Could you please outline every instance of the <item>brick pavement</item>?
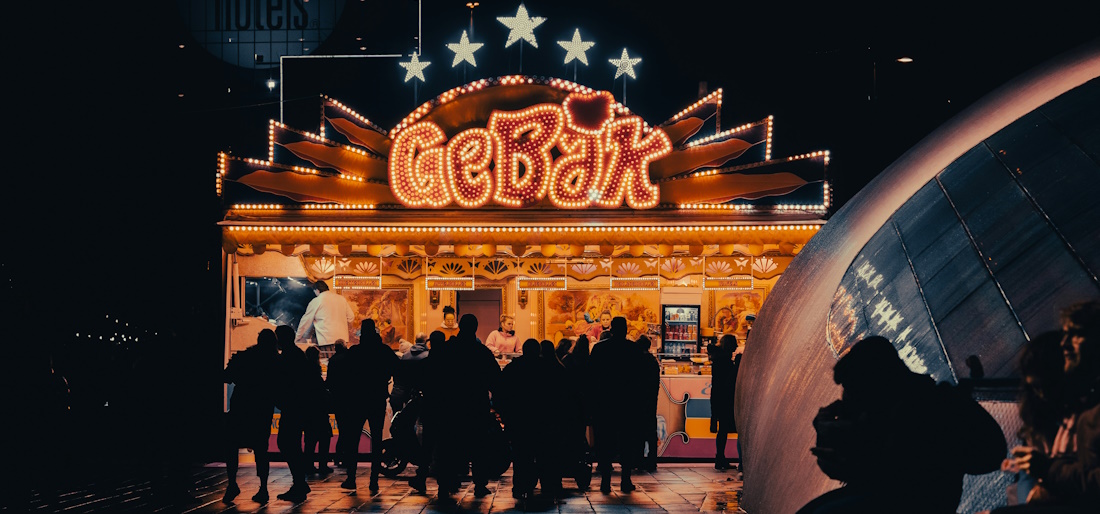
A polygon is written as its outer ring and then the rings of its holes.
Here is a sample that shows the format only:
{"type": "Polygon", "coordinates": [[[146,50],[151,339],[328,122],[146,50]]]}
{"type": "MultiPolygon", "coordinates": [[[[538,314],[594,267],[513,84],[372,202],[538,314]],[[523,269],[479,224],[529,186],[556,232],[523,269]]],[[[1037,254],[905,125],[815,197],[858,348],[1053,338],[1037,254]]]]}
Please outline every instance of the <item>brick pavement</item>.
{"type": "Polygon", "coordinates": [[[242,494],[229,505],[221,501],[227,482],[224,465],[212,464],[191,470],[191,501],[167,498],[156,490],[150,481],[138,478],[124,479],[111,484],[88,483],[82,486],[72,486],[51,499],[40,493],[33,493],[26,507],[1,509],[5,512],[63,513],[67,514],[111,512],[212,514],[249,513],[380,513],[403,514],[473,512],[487,514],[492,512],[633,513],[738,511],[738,497],[742,484],[737,471],[717,471],[708,463],[662,463],[655,472],[637,472],[632,476],[638,490],[624,494],[618,490],[619,472],[614,473],[612,494],[599,493],[599,477],[594,477],[591,491],[579,491],[571,479],[564,480],[566,497],[557,499],[542,496],[537,488],[535,497],[523,505],[511,497],[512,470],[488,484],[492,494],[482,498],[474,497],[472,483],[465,481],[457,496],[457,506],[437,505],[435,480],[429,480],[427,495],[417,494],[408,484],[413,467],[395,479],[380,478],[380,491],[372,495],[367,488],[369,465],[360,468],[357,491],[348,491],[339,486],[346,476],[340,471],[325,477],[311,476],[308,482],[312,490],[305,502],[295,504],[274,497],[288,489],[292,480],[285,463],[273,463],[269,481],[270,503],[260,505],[250,499],[259,486],[254,467],[243,463],[237,477],[242,494]]]}

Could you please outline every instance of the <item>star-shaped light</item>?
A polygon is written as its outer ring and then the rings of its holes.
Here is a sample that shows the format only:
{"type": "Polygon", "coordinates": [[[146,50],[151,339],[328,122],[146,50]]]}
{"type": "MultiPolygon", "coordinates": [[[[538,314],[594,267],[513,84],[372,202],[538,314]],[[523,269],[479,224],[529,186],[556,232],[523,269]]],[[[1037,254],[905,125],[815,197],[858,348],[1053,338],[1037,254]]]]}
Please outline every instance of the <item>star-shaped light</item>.
{"type": "Polygon", "coordinates": [[[407,82],[415,77],[422,82],[426,81],[423,71],[431,63],[427,61],[419,61],[418,54],[412,53],[410,62],[399,62],[400,66],[406,69],[406,75],[403,81],[407,82]]]}
{"type": "Polygon", "coordinates": [[[614,78],[617,78],[625,73],[631,77],[636,79],[636,76],[633,67],[641,61],[641,58],[630,58],[626,48],[624,48],[620,59],[609,59],[609,62],[617,67],[616,73],[614,78]]]}
{"type": "Polygon", "coordinates": [[[592,42],[582,41],[580,36],[579,29],[575,29],[573,37],[571,41],[556,41],[560,46],[567,50],[564,63],[567,64],[575,59],[587,66],[588,62],[585,52],[596,43],[592,42]]]}
{"type": "Polygon", "coordinates": [[[464,61],[476,67],[477,65],[473,54],[485,44],[481,43],[471,43],[468,38],[467,31],[464,30],[458,43],[449,43],[446,45],[451,51],[455,52],[452,68],[464,61]]]}
{"type": "Polygon", "coordinates": [[[509,35],[505,45],[506,48],[521,39],[526,41],[537,49],[537,43],[532,30],[547,20],[543,17],[529,17],[528,12],[522,3],[518,9],[515,17],[497,17],[498,21],[510,29],[509,35]]]}

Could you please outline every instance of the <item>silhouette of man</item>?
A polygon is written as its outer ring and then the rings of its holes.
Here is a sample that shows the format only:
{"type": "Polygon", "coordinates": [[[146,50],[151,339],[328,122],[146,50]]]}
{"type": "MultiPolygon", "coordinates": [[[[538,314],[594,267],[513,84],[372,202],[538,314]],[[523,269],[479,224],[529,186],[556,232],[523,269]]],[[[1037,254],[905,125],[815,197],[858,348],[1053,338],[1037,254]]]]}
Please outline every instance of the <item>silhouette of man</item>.
{"type": "Polygon", "coordinates": [[[635,487],[631,479],[631,473],[641,441],[637,425],[640,412],[645,411],[645,404],[641,399],[642,389],[649,393],[649,389],[644,387],[644,363],[641,352],[634,344],[626,339],[627,323],[625,317],[617,316],[610,321],[609,337],[592,348],[590,358],[591,381],[596,385],[596,393],[604,402],[593,410],[597,444],[596,449],[601,477],[600,491],[608,495],[611,490],[612,463],[617,456],[621,469],[621,491],[626,492],[634,491],[635,487]]]}
{"type": "Polygon", "coordinates": [[[308,343],[312,337],[320,348],[323,356],[328,357],[334,354],[334,344],[339,340],[350,341],[349,324],[355,320],[355,313],[348,301],[341,295],[329,289],[328,285],[323,280],[319,280],[313,284],[316,297],[308,304],[305,312],[300,319],[295,337],[295,343],[308,343]]]}
{"type": "MultiPolygon", "coordinates": [[[[333,413],[335,415],[337,427],[346,424],[350,425],[351,421],[347,418],[348,412],[344,405],[347,401],[339,391],[338,381],[343,377],[347,377],[349,372],[345,369],[348,365],[348,348],[345,342],[339,341],[334,346],[334,353],[328,360],[325,384],[328,391],[333,413]]],[[[334,456],[334,464],[342,469],[347,467],[342,461],[343,455],[341,451],[348,442],[352,440],[357,448],[360,437],[359,433],[347,433],[342,431],[337,435],[336,452],[334,456]]]]}
{"type": "Polygon", "coordinates": [[[490,349],[480,343],[476,336],[479,321],[471,314],[464,314],[459,321],[459,334],[438,348],[433,346],[429,359],[431,363],[425,396],[430,402],[432,431],[435,435],[435,455],[436,479],[439,485],[439,503],[452,504],[461,479],[471,467],[476,496],[481,497],[490,494],[486,467],[488,423],[496,422],[491,413],[490,393],[496,385],[501,370],[490,349]]]}
{"type": "Polygon", "coordinates": [[[347,477],[340,487],[347,489],[356,489],[359,435],[365,423],[369,426],[371,441],[371,471],[369,489],[373,493],[379,490],[378,478],[381,470],[381,452],[387,399],[389,395],[389,383],[399,364],[398,358],[391,348],[383,342],[375,329],[374,319],[367,318],[362,321],[360,342],[347,350],[347,360],[334,369],[329,370],[332,389],[342,412],[342,421],[338,421],[341,436],[338,440],[340,458],[347,471],[347,477]]]}
{"type": "Polygon", "coordinates": [[[893,344],[883,337],[873,336],[857,342],[834,366],[834,381],[843,387],[841,399],[823,408],[813,422],[817,432],[817,444],[812,450],[823,473],[845,484],[808,502],[797,514],[834,512],[857,513],[887,512],[904,513],[956,513],[961,496],[964,474],[980,474],[997,470],[1008,449],[1003,433],[994,418],[963,391],[947,383],[936,384],[930,376],[911,372],[900,358],[893,344]],[[912,494],[913,484],[919,484],[920,494],[912,494]]]}
{"type": "MultiPolygon", "coordinates": [[[[422,344],[418,336],[417,342],[410,351],[401,357],[401,372],[410,396],[410,402],[418,396],[423,394],[432,352],[429,348],[441,348],[445,344],[446,336],[441,330],[434,330],[422,344]]],[[[419,449],[409,460],[417,467],[414,477],[409,481],[410,486],[418,492],[422,494],[426,493],[426,481],[429,474],[433,448],[432,434],[425,421],[425,402],[419,402],[417,410],[420,418],[421,433],[419,449]]],[[[395,376],[395,389],[397,380],[395,376]]]]}
{"type": "Polygon", "coordinates": [[[570,455],[576,466],[574,473],[577,480],[578,490],[587,491],[592,480],[591,464],[594,460],[593,447],[589,445],[590,431],[592,427],[591,405],[594,399],[589,390],[589,372],[590,344],[587,336],[582,334],[578,337],[573,350],[562,359],[568,377],[565,392],[571,399],[572,415],[566,419],[573,421],[563,436],[567,447],[566,453],[570,455]]]}
{"type": "Polygon", "coordinates": [[[570,422],[569,418],[573,413],[569,410],[571,398],[568,392],[568,378],[566,370],[558,357],[554,343],[549,340],[541,340],[540,359],[542,382],[538,387],[542,397],[534,399],[542,406],[539,423],[541,428],[538,434],[539,442],[536,455],[536,461],[539,472],[539,479],[543,493],[558,498],[563,494],[562,479],[569,465],[567,440],[561,436],[568,433],[570,422]]]}
{"type": "Polygon", "coordinates": [[[310,400],[308,390],[311,372],[311,368],[305,354],[294,342],[295,337],[294,330],[286,325],[279,325],[275,331],[280,352],[276,404],[280,412],[277,440],[277,445],[289,466],[293,483],[289,490],[278,495],[278,499],[299,503],[305,500],[310,489],[306,481],[307,463],[304,455],[303,440],[310,413],[310,400]]]}
{"type": "Polygon", "coordinates": [[[330,445],[333,432],[329,417],[331,409],[330,393],[325,382],[320,361],[320,352],[317,346],[309,346],[305,351],[311,370],[308,388],[310,411],[305,434],[304,460],[308,463],[307,469],[311,473],[315,473],[325,476],[333,472],[332,468],[328,466],[330,445]]]}
{"type": "Polygon", "coordinates": [[[652,341],[646,336],[642,334],[635,342],[642,354],[644,368],[645,387],[639,391],[643,396],[639,399],[646,408],[640,414],[639,424],[641,444],[639,448],[637,468],[652,472],[657,470],[658,437],[657,432],[657,413],[660,385],[660,365],[655,356],[650,352],[652,341]],[[644,452],[648,445],[648,453],[644,452]]]}
{"type": "Polygon", "coordinates": [[[255,455],[256,473],[260,482],[259,491],[251,498],[258,503],[266,503],[269,499],[267,484],[270,466],[268,447],[275,404],[275,382],[279,357],[277,336],[272,329],[264,329],[258,335],[256,344],[232,356],[223,372],[223,382],[234,384],[226,419],[230,443],[226,456],[228,483],[223,499],[227,503],[232,502],[241,492],[236,480],[239,465],[238,450],[243,447],[252,449],[255,455]]]}
{"type": "Polygon", "coordinates": [[[1046,495],[1035,502],[993,510],[994,514],[1057,513],[1076,513],[1095,512],[1100,502],[1100,300],[1071,305],[1061,313],[1063,336],[1061,343],[1064,359],[1063,400],[1067,413],[1058,426],[1049,453],[1040,447],[1022,446],[1013,449],[1014,465],[1038,480],[1046,495]]]}
{"type": "Polygon", "coordinates": [[[423,362],[430,354],[428,343],[429,336],[421,331],[415,337],[408,350],[401,354],[399,367],[393,378],[393,386],[390,398],[390,405],[393,412],[400,411],[411,398],[420,391],[423,372],[422,366],[423,362]]]}
{"type": "Polygon", "coordinates": [[[525,500],[532,494],[538,480],[537,457],[541,436],[540,430],[544,428],[540,414],[544,411],[544,404],[546,387],[543,383],[544,367],[540,359],[541,348],[538,340],[529,337],[522,345],[522,355],[510,361],[501,372],[499,385],[493,394],[493,405],[502,416],[506,432],[512,446],[513,458],[513,498],[525,500]]]}
{"type": "Polygon", "coordinates": [[[726,445],[729,432],[736,432],[734,416],[734,398],[736,379],[739,363],[739,358],[736,364],[733,358],[737,345],[737,338],[732,334],[724,334],[717,343],[708,347],[712,364],[712,383],[710,400],[711,410],[711,431],[716,433],[715,441],[716,449],[714,468],[720,470],[729,470],[729,463],[726,457],[726,445]]]}

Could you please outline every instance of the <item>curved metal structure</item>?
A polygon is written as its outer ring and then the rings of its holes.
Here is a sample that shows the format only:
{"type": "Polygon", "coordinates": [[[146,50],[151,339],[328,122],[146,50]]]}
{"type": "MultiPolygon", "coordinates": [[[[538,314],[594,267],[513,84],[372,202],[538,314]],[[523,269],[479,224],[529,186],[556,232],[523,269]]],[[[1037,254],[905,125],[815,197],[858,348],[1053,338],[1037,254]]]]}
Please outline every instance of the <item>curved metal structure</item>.
{"type": "Polygon", "coordinates": [[[936,130],[897,160],[843,207],[796,257],[758,315],[748,344],[737,386],[736,413],[744,458],[744,508],[751,513],[792,513],[815,496],[840,485],[822,474],[809,450],[816,436],[810,423],[818,408],[839,397],[840,389],[832,381],[832,369],[839,355],[862,336],[878,334],[892,339],[910,368],[949,382],[967,376],[966,356],[979,355],[988,377],[1011,377],[1020,345],[1040,332],[1057,328],[1058,309],[1075,301],[1100,296],[1100,77],[1100,39],[1053,60],[999,88],[936,130]]]}

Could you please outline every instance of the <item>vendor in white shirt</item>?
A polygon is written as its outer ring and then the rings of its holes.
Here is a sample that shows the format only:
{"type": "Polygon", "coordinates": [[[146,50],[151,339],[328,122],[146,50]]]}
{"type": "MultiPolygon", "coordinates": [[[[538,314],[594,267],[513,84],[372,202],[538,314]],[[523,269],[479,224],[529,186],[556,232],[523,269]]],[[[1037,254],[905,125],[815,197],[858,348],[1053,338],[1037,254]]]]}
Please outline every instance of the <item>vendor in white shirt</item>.
{"type": "Polygon", "coordinates": [[[329,289],[328,285],[323,280],[319,280],[313,284],[316,296],[307,306],[306,310],[299,322],[295,340],[295,344],[310,344],[311,337],[322,350],[334,349],[333,345],[339,340],[350,342],[349,325],[355,318],[355,313],[351,306],[343,296],[329,289]]]}
{"type": "Polygon", "coordinates": [[[484,343],[495,355],[519,353],[520,349],[517,337],[514,328],[514,320],[513,316],[507,315],[500,315],[500,327],[489,334],[484,343]]]}

